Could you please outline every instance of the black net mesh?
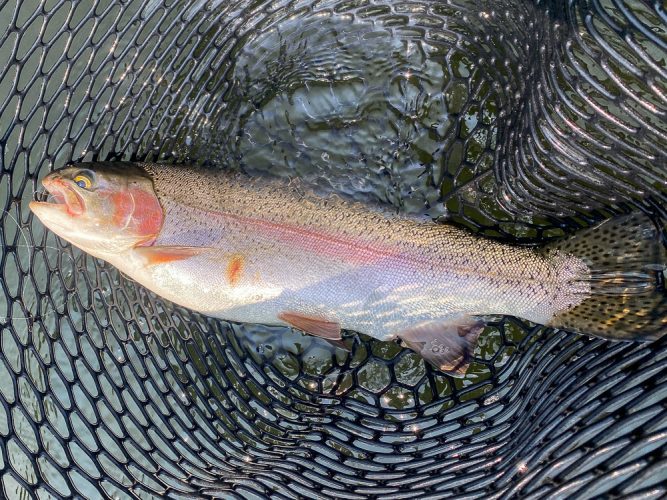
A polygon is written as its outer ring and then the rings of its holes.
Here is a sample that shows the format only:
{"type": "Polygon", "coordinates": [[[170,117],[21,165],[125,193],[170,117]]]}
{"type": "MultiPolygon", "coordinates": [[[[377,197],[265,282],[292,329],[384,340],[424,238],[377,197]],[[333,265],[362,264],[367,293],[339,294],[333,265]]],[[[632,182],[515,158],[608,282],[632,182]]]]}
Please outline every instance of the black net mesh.
{"type": "Polygon", "coordinates": [[[0,204],[3,208],[0,313],[0,478],[6,498],[244,498],[585,497],[634,495],[643,499],[667,495],[667,341],[647,345],[608,342],[538,327],[508,317],[488,326],[465,379],[454,379],[428,367],[412,351],[356,335],[349,354],[289,330],[215,321],[166,303],[110,267],[66,245],[32,218],[27,207],[44,175],[70,161],[147,159],[211,164],[280,176],[293,176],[364,199],[388,202],[404,212],[446,218],[493,236],[528,242],[557,236],[637,205],[664,218],[667,195],[667,15],[661,2],[610,0],[571,1],[303,0],[119,1],[10,0],[0,3],[0,204]]]}

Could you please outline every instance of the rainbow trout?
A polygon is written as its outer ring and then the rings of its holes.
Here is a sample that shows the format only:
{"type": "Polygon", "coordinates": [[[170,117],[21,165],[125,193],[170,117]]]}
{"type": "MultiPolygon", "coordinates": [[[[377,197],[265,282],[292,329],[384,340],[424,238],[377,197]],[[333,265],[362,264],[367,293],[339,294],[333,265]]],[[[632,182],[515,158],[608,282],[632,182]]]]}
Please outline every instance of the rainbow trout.
{"type": "Polygon", "coordinates": [[[334,342],[341,340],[341,329],[355,330],[381,340],[398,339],[441,370],[457,375],[463,375],[487,315],[511,315],[541,324],[613,339],[656,339],[667,330],[667,297],[664,286],[665,251],[650,220],[634,214],[610,220],[543,249],[517,247],[481,238],[451,226],[396,217],[333,197],[321,198],[289,185],[250,179],[241,175],[154,164],[93,163],[70,166],[50,174],[42,181],[54,202],[31,202],[31,211],[51,230],[80,249],[111,264],[158,295],[183,306],[224,320],[290,326],[334,342]]]}

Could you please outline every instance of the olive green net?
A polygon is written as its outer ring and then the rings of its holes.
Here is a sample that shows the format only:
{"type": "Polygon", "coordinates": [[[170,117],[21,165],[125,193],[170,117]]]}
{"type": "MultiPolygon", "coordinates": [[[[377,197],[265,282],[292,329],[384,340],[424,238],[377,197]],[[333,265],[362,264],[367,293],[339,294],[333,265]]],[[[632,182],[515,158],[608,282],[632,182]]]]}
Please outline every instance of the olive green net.
{"type": "Polygon", "coordinates": [[[349,332],[350,354],[285,328],[232,324],[206,318],[163,301],[112,268],[63,243],[31,216],[27,204],[41,192],[39,181],[53,169],[81,160],[155,160],[247,170],[250,174],[301,178],[320,189],[392,207],[403,213],[447,220],[507,241],[534,242],[556,237],[620,211],[641,208],[664,221],[667,198],[667,15],[661,2],[610,0],[571,1],[221,0],[204,1],[130,0],[0,0],[0,204],[4,212],[0,229],[0,483],[6,498],[465,498],[634,496],[654,499],[667,495],[667,344],[612,343],[503,318],[485,328],[466,378],[454,379],[425,365],[414,352],[349,332]]]}

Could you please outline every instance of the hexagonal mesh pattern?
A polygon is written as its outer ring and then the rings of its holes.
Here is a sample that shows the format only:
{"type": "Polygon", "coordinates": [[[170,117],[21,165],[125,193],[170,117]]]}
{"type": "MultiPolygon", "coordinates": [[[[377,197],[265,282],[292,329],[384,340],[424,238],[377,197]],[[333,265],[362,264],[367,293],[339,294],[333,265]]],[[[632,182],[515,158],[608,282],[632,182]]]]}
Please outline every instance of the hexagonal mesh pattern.
{"type": "Polygon", "coordinates": [[[6,498],[300,498],[468,498],[627,495],[655,498],[667,495],[667,340],[645,345],[608,342],[540,328],[508,317],[487,326],[466,379],[456,380],[429,368],[411,350],[354,335],[350,355],[290,330],[217,322],[162,301],[109,266],[65,245],[30,216],[27,206],[44,175],[70,161],[119,159],[178,160],[301,178],[360,199],[387,202],[407,213],[441,216],[489,235],[528,242],[554,237],[628,207],[640,207],[664,218],[667,197],[666,138],[666,15],[662,5],[618,0],[559,2],[498,1],[474,2],[359,0],[109,1],[17,0],[0,2],[0,203],[3,208],[0,313],[0,478],[6,498]]]}

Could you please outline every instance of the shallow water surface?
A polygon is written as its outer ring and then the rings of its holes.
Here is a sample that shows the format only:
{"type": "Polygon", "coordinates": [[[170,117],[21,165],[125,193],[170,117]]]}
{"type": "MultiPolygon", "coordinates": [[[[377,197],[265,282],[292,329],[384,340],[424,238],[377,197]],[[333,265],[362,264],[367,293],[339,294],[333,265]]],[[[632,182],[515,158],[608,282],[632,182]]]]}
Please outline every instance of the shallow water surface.
{"type": "MultiPolygon", "coordinates": [[[[300,180],[307,186],[416,217],[452,221],[491,236],[531,243],[551,238],[602,217],[608,202],[666,195],[658,136],[665,132],[658,82],[647,60],[665,61],[653,38],[664,33],[658,11],[638,2],[427,1],[339,0],[92,1],[28,0],[0,4],[0,201],[3,208],[0,313],[0,473],[5,494],[28,499],[31,487],[43,498],[68,496],[156,498],[195,494],[231,498],[272,495],[330,497],[346,489],[354,499],[373,494],[489,497],[494,492],[542,492],[556,484],[581,486],[578,469],[566,465],[580,451],[569,437],[607,412],[598,408],[649,384],[647,375],[634,385],[608,382],[634,362],[647,366],[665,359],[645,349],[552,332],[506,317],[490,324],[480,339],[468,376],[457,380],[431,369],[414,352],[349,332],[350,354],[290,329],[214,321],[160,300],[110,267],[64,244],[32,218],[27,208],[42,177],[72,160],[139,159],[187,162],[300,180]],[[599,32],[616,52],[598,61],[590,55],[600,53],[599,32]],[[629,29],[628,5],[636,22],[654,27],[644,32],[629,29]],[[640,50],[632,49],[611,26],[621,26],[640,50]],[[545,484],[544,463],[560,480],[545,484]],[[580,398],[593,387],[600,391],[593,399],[580,398]],[[582,420],[558,418],[578,412],[582,420]]],[[[618,425],[659,414],[650,398],[624,413],[618,425]]],[[[584,446],[603,446],[593,434],[579,435],[584,446]]],[[[659,417],[636,427],[660,433],[659,417]]]]}

